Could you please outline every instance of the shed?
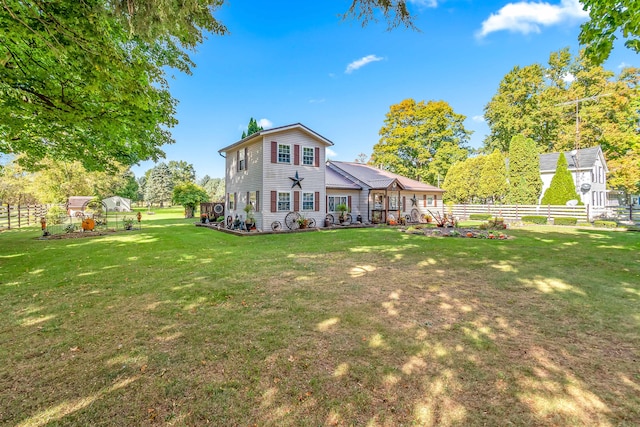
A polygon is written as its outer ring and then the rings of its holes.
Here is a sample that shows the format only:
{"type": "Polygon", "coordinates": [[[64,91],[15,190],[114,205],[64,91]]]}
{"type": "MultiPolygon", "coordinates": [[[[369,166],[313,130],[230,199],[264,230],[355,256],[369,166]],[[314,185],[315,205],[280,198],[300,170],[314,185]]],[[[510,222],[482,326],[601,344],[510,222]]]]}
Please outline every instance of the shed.
{"type": "Polygon", "coordinates": [[[107,210],[107,211],[124,212],[131,212],[131,201],[130,199],[118,196],[113,196],[103,199],[103,203],[107,210]]]}
{"type": "Polygon", "coordinates": [[[76,214],[84,212],[86,206],[95,196],[70,196],[67,202],[67,212],[69,216],[75,216],[76,214]]]}

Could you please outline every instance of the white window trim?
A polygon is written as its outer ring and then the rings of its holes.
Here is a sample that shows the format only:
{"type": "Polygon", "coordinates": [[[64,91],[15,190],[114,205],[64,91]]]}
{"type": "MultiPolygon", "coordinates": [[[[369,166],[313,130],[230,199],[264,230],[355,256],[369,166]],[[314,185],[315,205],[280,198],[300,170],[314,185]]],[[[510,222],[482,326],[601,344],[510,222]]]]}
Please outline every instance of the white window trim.
{"type": "Polygon", "coordinates": [[[280,164],[292,164],[293,162],[293,158],[294,154],[293,152],[292,145],[290,144],[277,143],[277,163],[280,164]],[[285,146],[289,148],[289,160],[288,162],[282,161],[280,159],[280,147],[285,147],[285,146]]]}
{"type": "Polygon", "coordinates": [[[301,152],[302,158],[302,165],[305,166],[314,166],[315,164],[315,147],[304,146],[306,147],[302,147],[302,154],[301,152]],[[311,163],[305,163],[305,157],[304,153],[305,149],[310,149],[311,151],[311,163]]]}
{"type": "Polygon", "coordinates": [[[337,205],[342,203],[340,200],[337,204],[335,201],[335,198],[344,198],[344,205],[345,203],[348,207],[348,195],[328,195],[327,198],[327,208],[328,212],[335,213],[339,212],[338,211],[334,209],[337,205]],[[334,205],[333,203],[334,210],[329,210],[329,207],[331,203],[328,200],[332,198],[334,198],[334,205]]]}
{"type": "Polygon", "coordinates": [[[282,191],[278,191],[277,193],[277,197],[276,204],[278,213],[279,212],[287,212],[292,211],[291,207],[292,209],[293,200],[291,192],[282,191]],[[286,209],[280,209],[280,195],[283,194],[288,194],[289,198],[288,203],[290,208],[286,209]]]}
{"type": "Polygon", "coordinates": [[[302,195],[302,199],[301,203],[302,211],[315,211],[315,192],[303,192],[302,195]],[[305,195],[311,195],[311,208],[305,208],[304,206],[305,202],[304,197],[305,199],[305,195]]]}

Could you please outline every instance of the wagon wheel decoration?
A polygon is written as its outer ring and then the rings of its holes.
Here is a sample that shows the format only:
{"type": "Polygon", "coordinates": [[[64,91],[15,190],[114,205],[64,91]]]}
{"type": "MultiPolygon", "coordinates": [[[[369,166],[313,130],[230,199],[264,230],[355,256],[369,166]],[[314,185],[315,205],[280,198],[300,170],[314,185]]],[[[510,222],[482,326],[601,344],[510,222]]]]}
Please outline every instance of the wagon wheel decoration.
{"type": "Polygon", "coordinates": [[[215,214],[220,215],[223,213],[224,209],[224,207],[220,204],[216,204],[213,209],[213,210],[215,214]]]}
{"type": "Polygon", "coordinates": [[[330,224],[334,224],[335,220],[334,216],[332,214],[328,214],[325,216],[325,220],[328,220],[330,224]]]}
{"type": "Polygon", "coordinates": [[[418,209],[415,208],[411,210],[411,221],[415,223],[419,222],[420,218],[420,215],[418,209]]]}
{"type": "Polygon", "coordinates": [[[344,218],[346,219],[343,221],[349,224],[353,223],[352,222],[352,218],[353,219],[351,214],[347,213],[344,218]]]}
{"type": "Polygon", "coordinates": [[[282,229],[282,225],[280,221],[273,221],[271,225],[272,232],[273,231],[279,231],[282,229]]]}
{"type": "Polygon", "coordinates": [[[285,217],[285,225],[286,225],[288,229],[293,230],[299,228],[298,218],[299,220],[300,216],[301,215],[297,212],[289,212],[285,217]]]}
{"type": "Polygon", "coordinates": [[[226,220],[227,228],[230,229],[232,227],[233,223],[233,219],[231,215],[229,215],[226,220]]]}
{"type": "Polygon", "coordinates": [[[316,223],[314,219],[312,218],[311,217],[308,221],[308,227],[310,228],[314,228],[316,227],[316,223]]]}

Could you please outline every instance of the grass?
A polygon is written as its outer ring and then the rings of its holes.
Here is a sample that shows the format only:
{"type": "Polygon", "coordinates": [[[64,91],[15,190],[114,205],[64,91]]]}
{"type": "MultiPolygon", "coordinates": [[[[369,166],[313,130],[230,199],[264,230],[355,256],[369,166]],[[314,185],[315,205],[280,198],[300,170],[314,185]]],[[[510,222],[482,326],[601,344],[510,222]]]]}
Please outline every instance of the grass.
{"type": "Polygon", "coordinates": [[[142,229],[92,238],[41,241],[38,228],[1,232],[0,241],[0,424],[23,426],[86,425],[258,425],[262,426],[335,425],[397,426],[402,425],[568,425],[640,425],[640,236],[636,233],[568,227],[535,227],[509,230],[512,241],[422,237],[387,228],[342,230],[241,238],[199,227],[180,217],[182,210],[165,210],[143,218],[142,229]]]}

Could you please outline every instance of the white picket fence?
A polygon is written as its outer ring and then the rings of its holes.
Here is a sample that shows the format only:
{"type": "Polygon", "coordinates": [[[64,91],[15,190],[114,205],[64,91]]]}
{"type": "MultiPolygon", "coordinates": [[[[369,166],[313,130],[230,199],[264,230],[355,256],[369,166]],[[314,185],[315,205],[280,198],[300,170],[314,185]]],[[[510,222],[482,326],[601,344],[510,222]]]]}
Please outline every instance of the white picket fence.
{"type": "Polygon", "coordinates": [[[573,217],[578,219],[578,221],[587,222],[600,218],[621,221],[640,222],[640,207],[636,206],[600,207],[595,208],[588,205],[584,206],[540,205],[491,205],[469,204],[458,204],[454,205],[447,205],[445,211],[450,209],[452,214],[456,217],[463,219],[469,219],[471,214],[489,214],[493,216],[501,217],[510,222],[521,221],[523,216],[546,216],[549,221],[557,217],[573,217]]]}

